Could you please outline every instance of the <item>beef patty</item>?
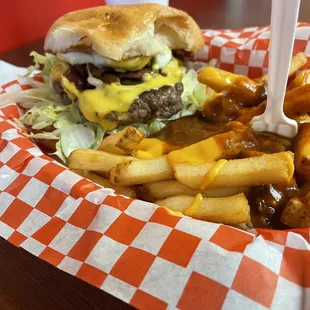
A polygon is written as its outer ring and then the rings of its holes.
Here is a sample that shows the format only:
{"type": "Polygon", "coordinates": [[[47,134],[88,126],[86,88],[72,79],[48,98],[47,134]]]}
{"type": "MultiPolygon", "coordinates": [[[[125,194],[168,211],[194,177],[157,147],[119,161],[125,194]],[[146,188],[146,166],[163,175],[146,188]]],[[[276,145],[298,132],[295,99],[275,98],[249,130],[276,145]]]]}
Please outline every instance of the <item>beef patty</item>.
{"type": "MultiPolygon", "coordinates": [[[[149,122],[151,119],[160,118],[166,119],[171,117],[182,109],[182,104],[181,95],[183,91],[183,83],[177,83],[170,86],[164,86],[158,89],[143,92],[135,99],[128,112],[124,113],[112,112],[105,116],[106,119],[117,122],[120,124],[145,123],[149,122]]],[[[129,80],[135,83],[142,82],[142,76],[146,73],[151,73],[151,68],[144,68],[140,70],[131,72],[117,72],[109,68],[98,68],[92,65],[88,65],[91,73],[96,78],[101,79],[104,83],[108,84],[112,82],[119,82],[121,83],[129,80]]],[[[92,85],[87,82],[88,73],[87,69],[87,65],[72,65],[66,71],[64,75],[70,82],[74,83],[78,90],[82,91],[88,89],[95,89],[92,85]]],[[[59,81],[54,81],[53,84],[55,91],[60,94],[63,99],[64,104],[68,104],[70,102],[59,81]]]]}
{"type": "Polygon", "coordinates": [[[112,112],[108,114],[105,118],[106,118],[112,121],[115,121],[121,124],[142,123],[148,123],[151,119],[160,118],[166,119],[171,117],[182,109],[182,104],[181,95],[183,91],[183,83],[178,83],[171,86],[164,86],[158,89],[154,89],[149,91],[145,91],[135,99],[133,103],[127,113],[122,113],[112,112]]]}

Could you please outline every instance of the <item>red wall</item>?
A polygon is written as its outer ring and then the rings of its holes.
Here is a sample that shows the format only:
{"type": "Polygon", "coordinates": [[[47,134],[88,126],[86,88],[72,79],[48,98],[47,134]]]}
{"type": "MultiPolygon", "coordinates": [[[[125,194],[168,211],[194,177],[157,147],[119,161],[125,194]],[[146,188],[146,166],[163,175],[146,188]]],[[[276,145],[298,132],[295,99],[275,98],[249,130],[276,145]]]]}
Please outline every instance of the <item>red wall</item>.
{"type": "Polygon", "coordinates": [[[31,42],[44,37],[51,24],[59,17],[68,12],[89,7],[96,6],[104,4],[104,0],[23,0],[0,0],[0,52],[4,52],[17,47],[31,42]]]}

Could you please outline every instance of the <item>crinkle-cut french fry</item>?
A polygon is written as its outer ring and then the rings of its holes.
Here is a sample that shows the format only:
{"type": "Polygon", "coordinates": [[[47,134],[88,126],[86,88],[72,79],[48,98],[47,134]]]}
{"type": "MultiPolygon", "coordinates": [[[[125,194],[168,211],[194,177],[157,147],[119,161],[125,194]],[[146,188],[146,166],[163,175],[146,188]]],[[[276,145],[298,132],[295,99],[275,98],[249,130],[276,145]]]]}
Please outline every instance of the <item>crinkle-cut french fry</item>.
{"type": "Polygon", "coordinates": [[[167,156],[163,156],[158,158],[150,160],[141,160],[124,162],[120,163],[113,167],[110,171],[110,182],[114,185],[120,185],[127,186],[141,184],[163,180],[173,179],[174,177],[173,171],[167,160],[167,156]]]}
{"type": "MultiPolygon", "coordinates": [[[[293,56],[292,58],[289,70],[289,76],[291,76],[294,74],[304,66],[307,62],[307,58],[304,52],[300,52],[293,56]]],[[[260,79],[266,82],[268,82],[268,74],[266,74],[260,79]]]]}
{"type": "Polygon", "coordinates": [[[207,173],[208,173],[209,182],[205,188],[237,187],[240,186],[255,186],[265,184],[284,184],[290,181],[294,172],[294,154],[291,152],[280,152],[282,153],[270,154],[266,154],[261,156],[234,160],[230,160],[225,163],[216,171],[212,169],[217,164],[214,162],[210,162],[200,165],[194,165],[183,163],[173,164],[173,168],[176,179],[181,183],[190,188],[195,189],[201,189],[203,182],[205,182],[207,173]]]}
{"type": "Polygon", "coordinates": [[[283,211],[281,215],[281,222],[293,228],[310,227],[310,204],[309,198],[309,194],[305,195],[307,196],[301,198],[297,197],[295,197],[291,198],[286,206],[285,206],[283,211]]]}
{"type": "Polygon", "coordinates": [[[290,84],[288,88],[288,90],[291,90],[298,87],[306,84],[310,84],[310,69],[306,69],[308,70],[303,70],[290,84]]]}
{"type": "MultiPolygon", "coordinates": [[[[203,198],[200,203],[195,210],[192,210],[192,214],[189,216],[199,219],[217,223],[221,223],[231,225],[236,225],[248,222],[251,222],[250,213],[250,207],[246,198],[244,194],[239,194],[230,197],[220,198],[203,198]]],[[[166,207],[175,212],[178,211],[188,215],[186,211],[193,204],[195,197],[183,195],[171,197],[161,200],[154,202],[158,205],[166,207]]]]}
{"type": "Polygon", "coordinates": [[[109,188],[114,190],[119,194],[132,198],[136,198],[137,196],[135,190],[129,187],[118,186],[114,186],[106,179],[100,176],[95,173],[90,171],[74,170],[73,171],[90,180],[106,188],[109,188]]]}
{"type": "Polygon", "coordinates": [[[107,137],[103,140],[99,148],[99,150],[121,155],[128,155],[135,156],[136,151],[135,147],[145,138],[145,134],[138,129],[132,126],[128,126],[122,130],[107,137]]]}
{"type": "Polygon", "coordinates": [[[306,179],[310,180],[310,126],[309,122],[304,124],[300,125],[297,136],[296,135],[295,152],[295,164],[296,170],[299,174],[303,175],[306,179]]]}
{"type": "Polygon", "coordinates": [[[247,187],[220,188],[214,189],[208,189],[204,191],[199,190],[191,189],[187,187],[175,180],[168,180],[164,181],[159,181],[135,186],[135,189],[139,198],[148,201],[154,201],[159,199],[163,199],[168,197],[182,195],[194,196],[200,193],[205,197],[214,198],[226,197],[241,193],[247,194],[249,192],[249,188],[247,187]]]}
{"type": "Polygon", "coordinates": [[[105,177],[112,167],[121,162],[136,160],[134,157],[118,155],[96,150],[88,149],[80,149],[82,150],[77,150],[71,153],[67,161],[67,166],[71,169],[90,171],[98,171],[102,172],[105,177]]]}
{"type": "Polygon", "coordinates": [[[297,115],[301,114],[308,113],[310,112],[310,84],[306,84],[291,90],[286,93],[284,101],[284,112],[287,116],[292,118],[297,115]]]}

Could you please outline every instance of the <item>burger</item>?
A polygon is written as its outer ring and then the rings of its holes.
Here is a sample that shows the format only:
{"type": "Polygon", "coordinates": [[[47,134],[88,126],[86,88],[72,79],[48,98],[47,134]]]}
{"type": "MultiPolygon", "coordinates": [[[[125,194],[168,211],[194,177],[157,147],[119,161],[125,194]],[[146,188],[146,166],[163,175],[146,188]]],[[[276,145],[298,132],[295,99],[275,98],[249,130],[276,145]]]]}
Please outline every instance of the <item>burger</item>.
{"type": "Polygon", "coordinates": [[[196,72],[188,67],[192,53],[201,49],[204,44],[202,33],[195,21],[185,12],[169,7],[152,4],[140,4],[142,5],[100,6],[69,13],[58,19],[50,28],[45,39],[44,49],[47,53],[43,55],[33,52],[35,64],[29,72],[28,77],[35,88],[21,93],[17,99],[26,110],[19,121],[31,131],[30,136],[41,141],[51,140],[55,142],[56,154],[64,160],[74,150],[80,148],[97,148],[104,135],[108,135],[129,125],[135,126],[150,135],[161,129],[169,122],[185,116],[194,114],[205,97],[205,86],[198,82],[196,72]],[[43,84],[29,77],[31,72],[42,65],[43,84]]]}

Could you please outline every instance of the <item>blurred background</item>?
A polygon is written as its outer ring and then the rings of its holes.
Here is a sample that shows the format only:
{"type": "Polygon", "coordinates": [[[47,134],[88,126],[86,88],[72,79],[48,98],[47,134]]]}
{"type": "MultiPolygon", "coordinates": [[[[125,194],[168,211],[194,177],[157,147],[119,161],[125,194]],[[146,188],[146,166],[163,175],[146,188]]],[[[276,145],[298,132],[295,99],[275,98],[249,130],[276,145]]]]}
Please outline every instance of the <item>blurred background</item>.
{"type": "MultiPolygon", "coordinates": [[[[1,38],[0,51],[0,58],[9,61],[7,52],[20,47],[27,49],[27,45],[31,43],[31,49],[35,49],[41,53],[43,50],[43,39],[50,25],[59,17],[68,12],[89,7],[105,4],[104,0],[46,0],[42,1],[34,0],[10,0],[8,1],[1,1],[0,20],[0,34],[1,38]]],[[[169,0],[170,6],[181,9],[189,13],[197,22],[201,28],[223,29],[224,28],[242,28],[252,26],[260,26],[269,24],[271,0],[169,0]]],[[[301,0],[301,6],[299,20],[305,22],[310,22],[310,0],[301,0]]],[[[118,0],[124,3],[132,2],[135,0],[118,0]]],[[[12,51],[8,54],[12,55],[12,51]]]]}

